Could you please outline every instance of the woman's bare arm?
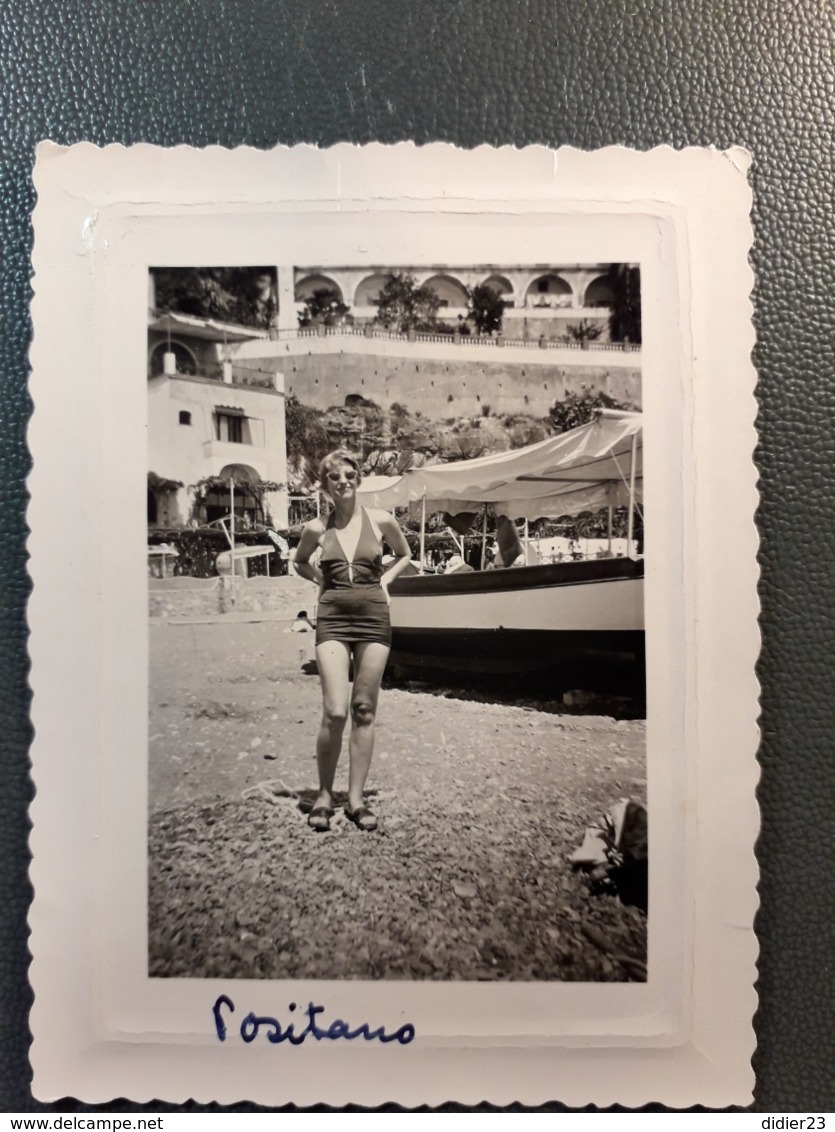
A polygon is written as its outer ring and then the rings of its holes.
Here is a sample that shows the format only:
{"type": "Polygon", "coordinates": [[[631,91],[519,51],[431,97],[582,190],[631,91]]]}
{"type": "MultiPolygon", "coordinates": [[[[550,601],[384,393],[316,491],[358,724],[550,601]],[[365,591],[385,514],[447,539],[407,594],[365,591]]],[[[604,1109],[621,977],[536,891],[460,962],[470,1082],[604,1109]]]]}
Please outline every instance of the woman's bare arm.
{"type": "Polygon", "coordinates": [[[319,546],[319,542],[322,532],[321,520],[314,520],[304,526],[294,561],[294,566],[299,576],[316,584],[321,587],[323,580],[322,572],[310,560],[311,556],[319,546]]]}
{"type": "Polygon", "coordinates": [[[411,560],[411,551],[408,543],[399,525],[392,514],[382,511],[377,511],[375,517],[383,537],[394,555],[394,561],[390,565],[381,579],[381,583],[387,589],[391,582],[405,570],[411,560]]]}

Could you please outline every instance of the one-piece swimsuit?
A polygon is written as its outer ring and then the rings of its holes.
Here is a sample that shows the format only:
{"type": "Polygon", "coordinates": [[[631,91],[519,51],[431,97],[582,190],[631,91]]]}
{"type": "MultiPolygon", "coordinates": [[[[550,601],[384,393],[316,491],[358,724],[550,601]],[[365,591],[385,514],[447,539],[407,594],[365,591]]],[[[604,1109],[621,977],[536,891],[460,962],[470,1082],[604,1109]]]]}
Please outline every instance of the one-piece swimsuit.
{"type": "Polygon", "coordinates": [[[334,526],[334,514],[330,515],[321,543],[321,556],[319,567],[324,579],[317,612],[316,643],[337,640],[347,643],[375,642],[391,646],[391,625],[388,600],[380,582],[383,572],[381,544],[366,511],[362,509],[360,534],[352,562],[348,561],[334,526]]]}

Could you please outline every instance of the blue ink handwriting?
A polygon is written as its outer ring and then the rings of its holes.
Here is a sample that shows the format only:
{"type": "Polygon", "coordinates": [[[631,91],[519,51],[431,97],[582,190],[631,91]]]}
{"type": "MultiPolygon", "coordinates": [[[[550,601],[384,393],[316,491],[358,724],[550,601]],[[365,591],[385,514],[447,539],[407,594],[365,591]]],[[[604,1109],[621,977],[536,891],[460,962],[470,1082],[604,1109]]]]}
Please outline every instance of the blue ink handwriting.
{"type": "MultiPolygon", "coordinates": [[[[256,1015],[251,1012],[245,1015],[240,1024],[239,1031],[241,1039],[246,1043],[252,1043],[262,1033],[271,1044],[288,1042],[292,1045],[301,1045],[309,1036],[318,1041],[343,1039],[352,1040],[361,1037],[368,1041],[378,1041],[384,1044],[395,1042],[404,1045],[411,1043],[416,1035],[415,1025],[407,1022],[389,1035],[382,1025],[373,1030],[367,1022],[362,1023],[354,1030],[346,1022],[338,1018],[325,1028],[317,1023],[317,1016],[324,1013],[325,1008],[311,1002],[302,1014],[307,1020],[306,1026],[297,1034],[293,1020],[284,1026],[274,1017],[256,1015]]],[[[225,1007],[231,1015],[236,1009],[234,1002],[223,993],[216,1000],[213,1006],[214,1023],[218,1040],[225,1043],[227,1036],[227,1026],[221,1009],[225,1007]]],[[[297,1003],[291,1002],[288,1008],[291,1013],[297,1010],[297,1003]]]]}

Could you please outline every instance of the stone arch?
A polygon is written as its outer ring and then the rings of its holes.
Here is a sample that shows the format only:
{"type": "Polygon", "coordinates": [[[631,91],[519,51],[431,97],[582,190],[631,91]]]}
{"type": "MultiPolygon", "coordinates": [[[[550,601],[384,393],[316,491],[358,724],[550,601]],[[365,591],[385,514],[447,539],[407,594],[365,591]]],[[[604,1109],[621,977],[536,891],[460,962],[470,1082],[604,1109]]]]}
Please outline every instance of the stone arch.
{"type": "Polygon", "coordinates": [[[526,300],[528,304],[536,306],[538,302],[544,305],[552,305],[554,301],[569,300],[573,297],[573,291],[569,283],[555,272],[546,272],[534,278],[528,287],[526,293],[526,300]]]}
{"type": "Polygon", "coordinates": [[[170,343],[164,340],[157,343],[151,348],[149,355],[149,371],[152,376],[164,374],[164,356],[168,351],[175,355],[176,373],[191,376],[196,375],[198,370],[197,357],[190,347],[178,340],[172,339],[170,343]]]}
{"type": "Polygon", "coordinates": [[[245,464],[234,463],[223,467],[198,502],[197,509],[198,522],[211,524],[229,516],[232,504],[229,480],[234,479],[235,486],[234,497],[234,505],[237,529],[246,529],[264,521],[262,493],[251,491],[252,487],[261,483],[261,477],[255,469],[245,464]]]}
{"type": "Polygon", "coordinates": [[[615,301],[615,295],[611,280],[608,276],[600,276],[590,282],[585,290],[583,305],[587,307],[602,307],[611,308],[615,301]]]}
{"type": "Polygon", "coordinates": [[[322,273],[316,273],[306,276],[296,282],[295,287],[295,302],[306,303],[314,294],[318,290],[326,289],[335,293],[340,302],[344,302],[344,296],[341,288],[334,279],[322,273]]]}
{"type": "Polygon", "coordinates": [[[434,293],[440,301],[442,307],[466,308],[468,304],[467,288],[456,277],[443,273],[439,273],[429,277],[424,281],[423,285],[434,293]]]}
{"type": "Polygon", "coordinates": [[[515,298],[515,290],[508,278],[495,272],[483,280],[483,285],[488,287],[492,290],[504,301],[506,305],[513,305],[515,298]]]}
{"type": "Polygon", "coordinates": [[[218,474],[218,478],[228,480],[233,477],[236,485],[256,484],[260,483],[261,478],[257,470],[248,465],[240,463],[225,465],[218,474]]]}
{"type": "Polygon", "coordinates": [[[363,278],[358,284],[355,290],[353,305],[359,307],[368,307],[377,305],[380,292],[390,277],[390,273],[376,272],[363,278]]]}

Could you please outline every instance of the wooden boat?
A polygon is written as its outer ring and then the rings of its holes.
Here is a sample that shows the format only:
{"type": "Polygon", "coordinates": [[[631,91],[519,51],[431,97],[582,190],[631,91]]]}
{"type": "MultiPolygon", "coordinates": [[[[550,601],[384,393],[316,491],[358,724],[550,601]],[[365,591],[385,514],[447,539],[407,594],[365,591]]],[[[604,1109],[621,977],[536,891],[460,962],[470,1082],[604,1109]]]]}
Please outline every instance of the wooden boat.
{"type": "Polygon", "coordinates": [[[426,575],[398,579],[392,586],[393,663],[409,668],[450,669],[457,672],[519,672],[555,667],[564,662],[636,663],[643,656],[643,561],[615,558],[436,576],[426,575]]]}
{"type": "Polygon", "coordinates": [[[421,506],[421,562],[423,558],[426,508],[452,515],[475,512],[489,502],[497,513],[515,520],[562,516],[608,507],[628,506],[628,542],[632,557],[602,558],[439,575],[424,574],[396,579],[391,588],[393,637],[392,662],[404,668],[458,672],[527,672],[564,664],[602,670],[613,663],[643,668],[644,642],[643,597],[644,564],[634,545],[634,512],[642,494],[641,416],[637,413],[603,412],[590,424],[529,447],[469,461],[428,467],[408,473],[385,488],[363,493],[369,505],[391,508],[409,503],[421,506]]]}

